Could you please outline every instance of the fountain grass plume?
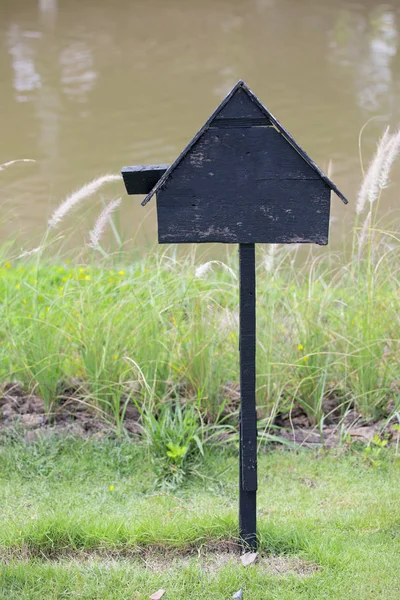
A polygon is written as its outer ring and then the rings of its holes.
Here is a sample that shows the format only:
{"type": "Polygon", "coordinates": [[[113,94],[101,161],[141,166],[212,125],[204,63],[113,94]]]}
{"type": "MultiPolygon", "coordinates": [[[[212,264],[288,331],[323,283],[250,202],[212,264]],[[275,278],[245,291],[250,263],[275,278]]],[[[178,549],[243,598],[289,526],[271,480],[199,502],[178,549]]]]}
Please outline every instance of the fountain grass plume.
{"type": "Polygon", "coordinates": [[[104,185],[108,183],[119,181],[121,180],[121,175],[111,174],[106,174],[91,181],[80,188],[71,194],[57,207],[48,223],[50,229],[56,227],[75,206],[85,199],[91,196],[99,190],[104,185]]]}
{"type": "Polygon", "coordinates": [[[30,250],[25,251],[18,255],[16,258],[18,260],[22,258],[26,258],[34,255],[40,252],[43,248],[41,245],[30,250]]]}
{"type": "Polygon", "coordinates": [[[14,165],[18,163],[24,162],[25,163],[29,162],[30,163],[35,163],[36,161],[32,159],[17,159],[13,160],[0,164],[0,171],[1,171],[5,169],[10,166],[14,165]]]}
{"type": "Polygon", "coordinates": [[[270,244],[267,253],[265,253],[264,258],[264,267],[267,272],[272,272],[272,271],[274,267],[276,254],[278,249],[278,244],[270,244]]]}
{"type": "Polygon", "coordinates": [[[380,176],[379,181],[379,185],[380,189],[384,189],[388,184],[390,171],[393,164],[399,153],[400,149],[400,128],[397,133],[393,134],[387,144],[385,157],[382,164],[380,176]]]}
{"type": "Polygon", "coordinates": [[[389,132],[389,127],[387,127],[382,136],[378,144],[376,152],[365,175],[357,200],[356,207],[356,211],[357,215],[362,214],[368,202],[371,207],[379,197],[381,190],[387,186],[392,165],[400,150],[400,130],[396,133],[391,135],[389,132]]]}
{"type": "Polygon", "coordinates": [[[237,279],[235,272],[227,265],[223,262],[218,260],[212,260],[198,266],[195,271],[195,277],[198,279],[203,279],[207,273],[211,271],[213,267],[213,265],[217,265],[221,266],[231,274],[234,279],[237,279]]]}
{"type": "Polygon", "coordinates": [[[120,206],[121,202],[121,198],[117,198],[109,203],[104,209],[101,213],[97,219],[95,224],[92,230],[90,231],[89,236],[90,241],[88,246],[94,249],[100,249],[100,241],[107,225],[111,218],[112,213],[120,206]]]}

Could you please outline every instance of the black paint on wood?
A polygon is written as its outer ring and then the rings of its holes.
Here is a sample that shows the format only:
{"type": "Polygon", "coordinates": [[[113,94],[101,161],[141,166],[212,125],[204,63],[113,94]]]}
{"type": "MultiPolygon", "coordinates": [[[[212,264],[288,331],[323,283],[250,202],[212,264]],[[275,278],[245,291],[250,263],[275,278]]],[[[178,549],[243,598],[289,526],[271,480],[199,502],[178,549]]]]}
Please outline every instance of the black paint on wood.
{"type": "Polygon", "coordinates": [[[274,127],[246,127],[209,128],[175,169],[157,192],[158,238],[160,243],[200,243],[209,242],[232,243],[299,243],[312,242],[324,245],[328,240],[330,205],[330,189],[315,171],[281,135],[274,127]]]}
{"type": "Polygon", "coordinates": [[[170,165],[140,165],[142,166],[123,167],[121,171],[126,188],[128,194],[148,194],[157,183],[161,177],[166,171],[170,165]]]}
{"type": "Polygon", "coordinates": [[[255,127],[259,126],[266,127],[273,127],[266,118],[227,118],[221,119],[217,118],[210,124],[210,129],[228,128],[237,127],[255,127]]]}
{"type": "MultiPolygon", "coordinates": [[[[177,184],[170,188],[168,184],[164,190],[160,191],[157,201],[158,227],[158,238],[160,243],[200,243],[209,242],[232,243],[316,243],[322,245],[327,244],[328,240],[330,205],[330,191],[321,180],[273,180],[261,178],[254,182],[252,197],[246,191],[247,177],[244,171],[242,180],[235,180],[237,188],[226,187],[231,190],[229,195],[224,196],[223,186],[217,187],[205,172],[203,182],[203,193],[194,193],[193,188],[183,180],[177,180],[177,184]]],[[[229,182],[230,172],[227,168],[223,177],[229,182]]],[[[198,172],[198,180],[202,179],[203,173],[198,172]]]]}
{"type": "MultiPolygon", "coordinates": [[[[171,175],[184,158],[190,156],[192,150],[196,144],[209,128],[218,121],[222,121],[224,118],[231,119],[261,119],[260,115],[264,115],[269,126],[272,123],[286,141],[288,147],[295,151],[302,159],[307,164],[311,167],[322,181],[342,199],[344,203],[348,203],[346,199],[331,180],[325,175],[308,155],[297,143],[293,138],[272,114],[265,108],[254,94],[249,89],[243,81],[239,81],[220,105],[179,156],[163,175],[143,201],[141,205],[146,205],[150,200],[167,181],[171,175]],[[246,100],[243,99],[247,96],[246,100]]],[[[250,196],[252,191],[250,188],[249,192],[250,196]]],[[[237,148],[239,154],[241,150],[237,148]]]]}
{"type": "Polygon", "coordinates": [[[257,426],[256,403],[256,286],[255,263],[255,249],[254,244],[240,244],[239,249],[240,275],[240,386],[241,394],[240,425],[240,502],[239,509],[240,535],[244,545],[248,545],[254,549],[256,545],[256,502],[257,480],[257,426]]]}
{"type": "MultiPolygon", "coordinates": [[[[257,491],[245,491],[242,486],[242,474],[240,469],[239,484],[239,533],[242,547],[244,551],[257,551],[257,491]]],[[[241,463],[241,447],[240,449],[240,465],[241,463]]]]}
{"type": "Polygon", "coordinates": [[[224,105],[218,112],[215,118],[218,120],[233,119],[253,119],[258,118],[268,122],[270,126],[272,123],[265,113],[265,112],[242,87],[239,87],[229,102],[224,105]]]}

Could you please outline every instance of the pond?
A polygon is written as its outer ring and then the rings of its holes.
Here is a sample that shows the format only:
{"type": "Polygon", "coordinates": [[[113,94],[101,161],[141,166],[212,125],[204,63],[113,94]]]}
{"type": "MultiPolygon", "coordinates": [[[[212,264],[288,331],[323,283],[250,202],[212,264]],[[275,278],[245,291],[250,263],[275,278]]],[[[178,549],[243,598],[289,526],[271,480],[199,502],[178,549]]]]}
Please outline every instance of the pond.
{"type": "MultiPolygon", "coordinates": [[[[36,164],[16,165],[0,173],[0,196],[3,209],[0,223],[2,239],[18,238],[25,247],[43,235],[51,211],[70,192],[98,175],[118,172],[123,164],[170,163],[179,153],[238,79],[242,78],[323,169],[329,171],[336,184],[352,202],[346,209],[339,200],[333,199],[332,237],[338,242],[353,224],[356,194],[361,178],[358,139],[361,128],[367,123],[363,137],[363,154],[367,161],[386,125],[396,127],[400,120],[400,69],[399,36],[400,8],[397,2],[326,0],[223,0],[182,2],[178,0],[0,0],[0,79],[1,83],[0,138],[0,163],[17,158],[35,158],[36,164]]],[[[124,239],[134,238],[138,245],[155,240],[156,220],[154,207],[140,208],[140,197],[127,197],[119,184],[104,188],[102,201],[124,195],[120,217],[124,239]]],[[[64,225],[74,229],[73,241],[82,240],[102,206],[100,197],[86,203],[64,225]]],[[[380,209],[382,215],[395,215],[397,196],[394,186],[386,190],[380,209]]]]}

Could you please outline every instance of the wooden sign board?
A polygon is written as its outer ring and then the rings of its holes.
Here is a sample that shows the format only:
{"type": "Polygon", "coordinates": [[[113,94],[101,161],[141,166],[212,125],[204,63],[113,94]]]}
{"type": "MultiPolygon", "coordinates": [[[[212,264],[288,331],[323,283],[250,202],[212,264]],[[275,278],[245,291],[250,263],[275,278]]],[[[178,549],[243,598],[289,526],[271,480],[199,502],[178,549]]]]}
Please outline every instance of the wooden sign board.
{"type": "Polygon", "coordinates": [[[240,428],[240,467],[239,506],[240,533],[244,546],[254,549],[256,544],[257,436],[255,359],[256,355],[255,262],[255,243],[313,243],[324,245],[328,243],[331,190],[347,204],[346,199],[331,180],[326,176],[271,113],[261,103],[243,81],[239,81],[175,161],[170,165],[158,165],[123,167],[122,173],[128,194],[146,195],[141,205],[146,205],[155,194],[157,199],[158,237],[160,243],[206,243],[214,242],[239,244],[240,262],[240,375],[241,397],[240,428]]]}

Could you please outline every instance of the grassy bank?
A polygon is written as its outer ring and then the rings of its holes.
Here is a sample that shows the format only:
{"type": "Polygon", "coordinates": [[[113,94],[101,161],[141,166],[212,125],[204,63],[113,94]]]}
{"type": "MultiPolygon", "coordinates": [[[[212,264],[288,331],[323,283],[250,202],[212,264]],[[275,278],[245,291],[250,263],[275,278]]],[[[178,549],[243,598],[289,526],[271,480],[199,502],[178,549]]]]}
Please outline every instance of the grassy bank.
{"type": "Polygon", "coordinates": [[[389,599],[397,600],[400,587],[398,564],[400,554],[399,535],[399,461],[391,450],[383,449],[379,466],[373,466],[362,450],[339,454],[325,454],[308,451],[263,453],[260,457],[259,529],[263,559],[259,566],[243,568],[235,554],[227,556],[228,542],[237,536],[237,452],[208,453],[200,472],[172,494],[155,492],[151,478],[148,454],[141,445],[109,440],[82,442],[71,439],[50,439],[29,444],[15,436],[1,441],[0,450],[0,488],[2,519],[0,538],[1,567],[0,594],[2,598],[16,599],[67,598],[124,600],[129,598],[146,599],[160,587],[166,590],[165,598],[228,599],[241,587],[246,600],[266,598],[389,599]]]}
{"type": "MultiPolygon", "coordinates": [[[[87,404],[95,406],[117,424],[127,399],[151,407],[169,399],[180,398],[196,406],[207,420],[215,421],[225,405],[233,402],[238,382],[238,292],[236,252],[228,252],[222,261],[205,265],[192,253],[178,259],[172,247],[161,251],[154,250],[140,259],[121,254],[117,260],[91,261],[87,258],[75,265],[64,259],[51,262],[42,257],[36,264],[4,258],[0,271],[0,380],[17,380],[43,398],[49,412],[56,405],[60,382],[75,380],[81,383],[80,395],[87,404]]],[[[304,408],[311,422],[322,424],[326,411],[326,400],[333,397],[344,413],[353,404],[365,419],[375,419],[396,413],[399,407],[399,326],[400,302],[398,274],[400,263],[398,245],[389,234],[373,232],[360,257],[355,254],[349,259],[323,251],[298,258],[294,248],[258,249],[258,302],[257,395],[260,415],[267,418],[298,403],[304,408]]]]}

